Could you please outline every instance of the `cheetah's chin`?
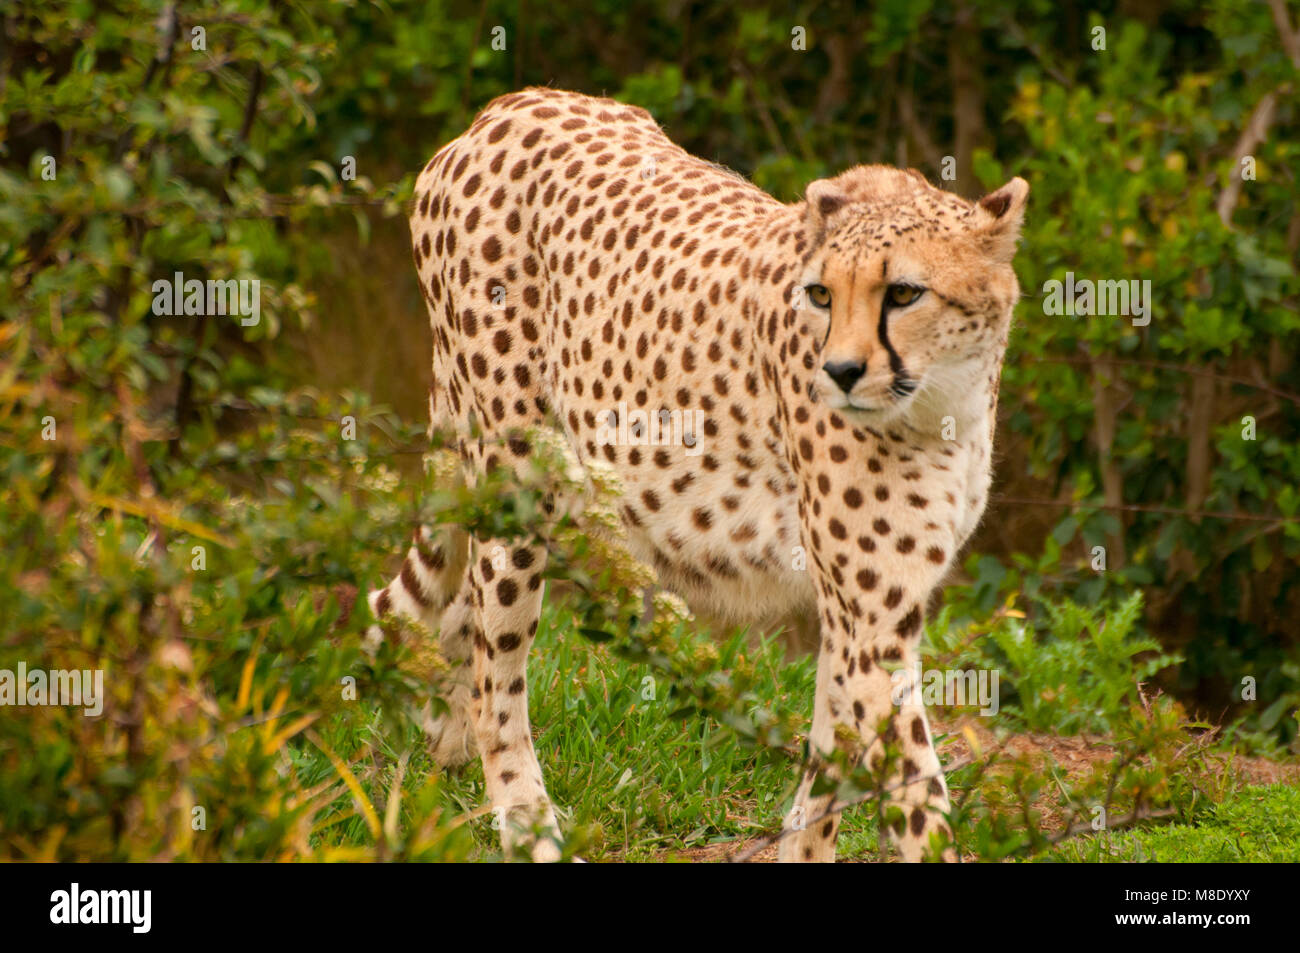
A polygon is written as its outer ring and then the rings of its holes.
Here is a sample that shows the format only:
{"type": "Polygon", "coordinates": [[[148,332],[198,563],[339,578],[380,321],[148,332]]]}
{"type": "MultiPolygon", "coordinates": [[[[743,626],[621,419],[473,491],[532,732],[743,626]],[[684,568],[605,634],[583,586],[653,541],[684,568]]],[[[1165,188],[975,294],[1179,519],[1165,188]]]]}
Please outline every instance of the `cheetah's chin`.
{"type": "Polygon", "coordinates": [[[836,411],[857,422],[873,426],[887,426],[901,419],[912,403],[911,399],[904,401],[892,401],[884,405],[869,404],[858,398],[846,395],[837,390],[833,393],[820,393],[821,402],[830,409],[836,411]]]}
{"type": "Polygon", "coordinates": [[[859,424],[877,428],[892,426],[903,420],[905,416],[905,407],[897,404],[892,404],[885,407],[864,407],[850,403],[841,410],[850,420],[859,424]]]}

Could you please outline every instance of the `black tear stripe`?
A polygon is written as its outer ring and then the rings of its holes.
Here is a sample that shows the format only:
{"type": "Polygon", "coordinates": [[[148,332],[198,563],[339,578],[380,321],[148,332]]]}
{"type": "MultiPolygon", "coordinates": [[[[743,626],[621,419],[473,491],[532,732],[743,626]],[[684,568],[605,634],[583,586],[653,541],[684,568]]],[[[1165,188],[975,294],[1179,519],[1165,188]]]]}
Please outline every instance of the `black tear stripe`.
{"type": "Polygon", "coordinates": [[[882,345],[888,353],[890,366],[893,376],[889,389],[894,396],[901,398],[909,395],[916,389],[916,382],[911,379],[903,362],[889,340],[887,332],[887,321],[889,309],[886,299],[882,299],[882,303],[878,325],[878,337],[882,345]]]}
{"type": "MultiPolygon", "coordinates": [[[[916,383],[910,376],[900,357],[890,342],[887,333],[888,297],[888,285],[885,286],[885,295],[882,299],[881,312],[878,329],[878,336],[882,345],[887,351],[893,376],[889,390],[897,399],[910,395],[916,389],[916,383]]],[[[882,283],[887,280],[888,262],[887,258],[882,260],[882,283]]]]}

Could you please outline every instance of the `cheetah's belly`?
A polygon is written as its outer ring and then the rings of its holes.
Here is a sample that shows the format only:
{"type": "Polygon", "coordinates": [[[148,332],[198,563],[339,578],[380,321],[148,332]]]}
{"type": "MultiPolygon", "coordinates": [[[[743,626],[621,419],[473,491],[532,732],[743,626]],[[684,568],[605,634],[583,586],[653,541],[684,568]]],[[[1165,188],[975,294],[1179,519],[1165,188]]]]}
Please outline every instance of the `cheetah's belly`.
{"type": "Polygon", "coordinates": [[[767,620],[812,605],[815,597],[800,538],[795,494],[773,494],[764,483],[739,490],[729,475],[697,481],[697,489],[689,498],[672,494],[670,479],[658,489],[669,491],[655,521],[647,521],[643,513],[639,527],[623,512],[632,552],[655,568],[662,586],[682,595],[693,606],[735,621],[767,620]],[[723,509],[722,499],[737,503],[734,509],[723,509]]]}
{"type": "MultiPolygon", "coordinates": [[[[647,426],[651,414],[583,400],[579,419],[595,414],[608,419],[608,425],[569,436],[582,462],[614,469],[623,492],[618,506],[633,554],[655,569],[662,585],[702,610],[736,621],[770,620],[814,603],[814,592],[801,539],[795,482],[775,437],[759,438],[759,429],[718,413],[716,404],[706,412],[690,406],[647,426]]],[[[651,387],[645,403],[654,415],[673,404],[674,398],[651,387]]],[[[749,405],[755,420],[767,419],[763,399],[749,405]]],[[[570,388],[568,406],[577,403],[570,388]]]]}

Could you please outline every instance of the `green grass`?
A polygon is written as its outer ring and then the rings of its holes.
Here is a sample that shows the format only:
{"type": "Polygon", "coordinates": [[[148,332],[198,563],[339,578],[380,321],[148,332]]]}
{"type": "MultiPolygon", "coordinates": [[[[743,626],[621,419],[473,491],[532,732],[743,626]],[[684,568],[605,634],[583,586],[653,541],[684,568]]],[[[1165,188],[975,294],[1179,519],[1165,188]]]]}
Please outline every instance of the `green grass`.
{"type": "Polygon", "coordinates": [[[1205,818],[1193,825],[1178,825],[1128,832],[1093,835],[1066,844],[1057,852],[1057,859],[1076,862],[1300,862],[1300,788],[1283,785],[1244,788],[1208,810],[1205,818]]]}
{"type": "MultiPolygon", "coordinates": [[[[530,711],[542,772],[564,828],[573,834],[581,856],[590,861],[668,861],[711,845],[740,843],[777,830],[792,801],[796,779],[795,761],[745,745],[736,733],[711,718],[673,716],[683,705],[663,679],[579,635],[569,609],[547,602],[529,666],[530,711]]],[[[1069,862],[1128,861],[1300,861],[1300,789],[1276,786],[1242,789],[1194,814],[1196,822],[1073,838],[1046,858],[1069,862]]],[[[500,859],[499,838],[486,811],[482,769],[477,760],[455,771],[442,771],[427,757],[422,733],[412,726],[396,733],[353,719],[339,719],[326,734],[330,744],[347,755],[380,814],[393,783],[393,766],[407,750],[411,757],[402,786],[404,826],[433,799],[448,818],[480,813],[464,823],[453,856],[482,860],[500,859]]],[[[771,638],[760,641],[738,632],[719,644],[704,631],[682,636],[689,652],[716,653],[715,671],[733,670],[742,654],[757,671],[753,692],[754,707],[799,713],[805,730],[812,705],[816,665],[810,656],[786,662],[782,643],[771,638]]],[[[846,812],[839,841],[840,859],[875,860],[878,849],[877,827],[871,803],[846,812]]],[[[364,844],[371,839],[345,796],[317,832],[324,841],[337,846],[364,844]]],[[[329,780],[334,768],[310,748],[298,765],[309,785],[329,780]]],[[[1011,710],[997,716],[998,725],[1014,731],[1024,727],[1011,710]]]]}
{"type": "MultiPolygon", "coordinates": [[[[647,682],[651,672],[578,635],[566,608],[548,604],[542,615],[529,667],[530,715],[545,782],[565,830],[580,832],[581,855],[589,861],[670,860],[684,852],[716,844],[739,843],[777,830],[792,801],[797,778],[796,761],[744,745],[735,733],[711,718],[672,716],[682,705],[665,681],[647,682]]],[[[816,665],[811,657],[787,663],[777,639],[753,640],[738,632],[719,645],[702,633],[682,637],[699,652],[718,652],[718,668],[729,668],[741,653],[764,675],[755,691],[755,707],[800,711],[806,719],[812,707],[816,665]]],[[[459,769],[443,771],[428,756],[419,730],[408,729],[399,739],[412,752],[404,783],[403,822],[408,822],[412,795],[433,779],[439,805],[454,816],[481,810],[486,800],[482,769],[477,759],[459,769]]],[[[403,753],[376,731],[354,721],[337,721],[326,736],[330,744],[350,755],[376,810],[381,812],[393,779],[390,767],[403,753]],[[375,746],[374,758],[366,758],[367,746],[375,746]],[[379,769],[367,773],[368,759],[379,769]]],[[[873,856],[877,848],[876,823],[869,806],[848,814],[841,828],[841,857],[873,856]]],[[[334,821],[319,826],[325,841],[336,846],[363,843],[370,838],[346,796],[336,803],[334,821]]],[[[471,859],[500,860],[499,836],[486,812],[465,824],[472,841],[466,852],[471,859]]],[[[305,751],[308,784],[328,780],[333,768],[316,752],[305,751]]]]}
{"type": "MultiPolygon", "coordinates": [[[[586,827],[589,840],[583,855],[592,860],[661,860],[674,852],[751,837],[777,829],[792,800],[796,780],[794,764],[775,755],[750,749],[713,719],[670,717],[681,703],[672,697],[669,685],[575,633],[564,609],[548,606],[542,617],[530,666],[530,712],[545,781],[566,827],[586,827]]],[[[780,643],[770,638],[754,646],[739,632],[718,646],[720,668],[728,668],[742,652],[765,674],[755,704],[810,713],[816,668],[811,657],[786,664],[780,643]]],[[[476,762],[449,778],[444,790],[450,801],[466,809],[483,803],[482,769],[476,762]]],[[[848,817],[841,843],[845,857],[875,850],[874,818],[848,817]]],[[[473,823],[474,838],[484,858],[498,853],[497,836],[485,817],[473,823]]],[[[693,637],[700,650],[709,650],[706,637],[693,637]]]]}

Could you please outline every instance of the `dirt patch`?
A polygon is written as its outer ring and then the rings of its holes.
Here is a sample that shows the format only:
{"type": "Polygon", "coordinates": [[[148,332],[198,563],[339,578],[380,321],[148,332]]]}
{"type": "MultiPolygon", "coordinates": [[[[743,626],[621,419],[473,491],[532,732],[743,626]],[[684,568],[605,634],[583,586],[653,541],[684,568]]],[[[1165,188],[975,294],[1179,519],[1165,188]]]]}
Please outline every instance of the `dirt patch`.
{"type": "MultiPolygon", "coordinates": [[[[935,720],[932,726],[935,732],[949,734],[939,749],[946,765],[971,757],[971,747],[966,735],[967,730],[973,733],[976,744],[984,751],[1001,750],[1010,758],[1024,757],[1036,764],[1053,764],[1070,779],[1083,779],[1099,767],[1114,764],[1118,756],[1117,748],[1103,739],[1080,736],[1065,737],[1048,734],[1030,733],[997,738],[982,720],[970,717],[946,722],[935,720]]],[[[1249,785],[1289,784],[1300,785],[1300,764],[1274,761],[1261,757],[1223,755],[1212,758],[1221,771],[1231,772],[1241,783],[1249,785]]],[[[664,852],[660,858],[702,863],[728,862],[766,839],[763,835],[716,844],[664,852]]],[[[1044,833],[1053,833],[1062,830],[1069,819],[1047,803],[1039,806],[1044,833]]],[[[779,846],[771,843],[751,858],[751,862],[776,862],[779,846]]]]}
{"type": "MultiPolygon", "coordinates": [[[[1082,735],[1065,737],[1048,734],[1029,733],[1005,737],[1000,742],[980,719],[967,717],[947,723],[936,720],[933,727],[936,732],[947,732],[950,736],[940,748],[945,764],[969,757],[972,753],[964,732],[972,731],[979,746],[985,750],[1000,748],[1010,757],[1024,756],[1034,761],[1052,760],[1072,778],[1088,774],[1097,765],[1114,763],[1117,757],[1117,748],[1105,740],[1082,735]]],[[[1234,771],[1245,784],[1260,785],[1280,783],[1300,784],[1300,764],[1276,762],[1262,757],[1234,756],[1223,755],[1214,757],[1224,770],[1234,771]]]]}

